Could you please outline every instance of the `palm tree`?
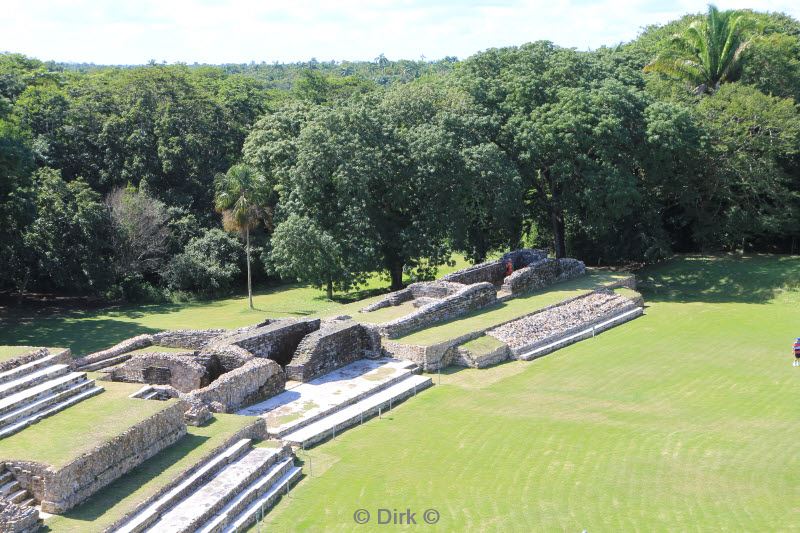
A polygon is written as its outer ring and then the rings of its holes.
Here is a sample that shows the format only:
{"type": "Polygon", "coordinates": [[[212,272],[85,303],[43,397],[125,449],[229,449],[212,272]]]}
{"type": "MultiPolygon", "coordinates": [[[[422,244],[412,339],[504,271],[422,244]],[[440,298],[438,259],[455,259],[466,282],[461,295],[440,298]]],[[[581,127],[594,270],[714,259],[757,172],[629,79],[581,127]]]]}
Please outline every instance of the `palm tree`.
{"type": "Polygon", "coordinates": [[[719,88],[720,84],[736,80],[740,74],[742,54],[751,42],[744,34],[749,20],[744,13],[730,10],[721,12],[713,5],[709,5],[707,14],[702,19],[694,21],[680,34],[673,36],[667,48],[645,67],[645,71],[659,72],[674,77],[683,79],[694,86],[695,94],[710,93],[719,88]]]}
{"type": "Polygon", "coordinates": [[[215,207],[217,211],[223,213],[226,229],[234,229],[244,232],[246,240],[247,272],[247,280],[249,307],[253,310],[251,274],[250,247],[250,229],[255,227],[258,223],[262,208],[266,202],[266,195],[269,189],[266,179],[253,168],[244,164],[233,165],[225,174],[218,174],[215,179],[215,207]]]}

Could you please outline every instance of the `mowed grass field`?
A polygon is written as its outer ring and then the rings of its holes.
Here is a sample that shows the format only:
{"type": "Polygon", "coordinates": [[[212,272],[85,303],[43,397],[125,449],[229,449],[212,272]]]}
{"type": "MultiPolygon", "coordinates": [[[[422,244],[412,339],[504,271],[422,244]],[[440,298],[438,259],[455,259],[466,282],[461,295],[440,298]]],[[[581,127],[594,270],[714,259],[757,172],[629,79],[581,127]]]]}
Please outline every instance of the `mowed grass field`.
{"type": "Polygon", "coordinates": [[[713,258],[685,257],[638,272],[647,305],[646,316],[530,363],[512,362],[484,370],[461,370],[442,375],[440,384],[384,414],[304,454],[306,478],[267,516],[263,531],[384,531],[393,530],[472,531],[795,531],[800,527],[800,369],[791,367],[791,341],[800,334],[800,258],[730,256],[713,258]],[[375,524],[377,508],[417,511],[419,525],[406,528],[375,524]],[[441,514],[436,528],[422,525],[422,513],[430,507],[441,514]],[[356,525],[352,515],[360,508],[372,513],[372,523],[356,525]]]}

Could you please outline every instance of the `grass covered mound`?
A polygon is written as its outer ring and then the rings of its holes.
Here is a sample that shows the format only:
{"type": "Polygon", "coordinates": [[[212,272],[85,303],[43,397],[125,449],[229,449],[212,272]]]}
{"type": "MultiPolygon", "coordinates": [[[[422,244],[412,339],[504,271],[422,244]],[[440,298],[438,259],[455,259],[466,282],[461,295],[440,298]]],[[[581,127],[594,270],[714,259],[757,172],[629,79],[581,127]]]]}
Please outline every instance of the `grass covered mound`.
{"type": "MultiPolygon", "coordinates": [[[[188,427],[188,434],[179,441],[143,463],[89,498],[86,502],[62,515],[52,517],[46,520],[45,525],[50,531],[83,533],[102,531],[129,512],[133,511],[137,506],[177,477],[182,472],[191,467],[203,457],[222,444],[236,432],[254,422],[254,417],[245,417],[233,415],[215,414],[211,422],[201,427],[188,427]]],[[[153,401],[140,401],[138,403],[164,403],[153,401]]],[[[275,446],[268,442],[263,446],[275,446]]]]}
{"type": "Polygon", "coordinates": [[[793,529],[798,522],[800,427],[797,405],[798,369],[791,367],[791,342],[800,332],[800,257],[684,257],[638,272],[647,307],[645,316],[535,361],[506,363],[485,370],[454,370],[441,376],[441,384],[387,413],[304,454],[312,473],[268,515],[264,530],[351,530],[355,509],[398,508],[421,512],[432,507],[440,513],[440,530],[555,531],[704,530],[769,531],[793,529]]]}
{"type": "Polygon", "coordinates": [[[483,335],[459,346],[476,355],[483,355],[491,353],[501,347],[504,343],[494,337],[487,335],[483,335]]]}
{"type": "Polygon", "coordinates": [[[103,392],[44,419],[19,432],[0,440],[0,460],[11,459],[34,461],[50,465],[56,468],[63,466],[79,456],[167,407],[171,402],[146,401],[129,399],[129,395],[141,388],[142,384],[136,384],[109,382],[100,382],[103,392]]]}
{"type": "Polygon", "coordinates": [[[11,359],[15,357],[26,354],[38,348],[31,346],[0,345],[0,361],[11,359]]]}

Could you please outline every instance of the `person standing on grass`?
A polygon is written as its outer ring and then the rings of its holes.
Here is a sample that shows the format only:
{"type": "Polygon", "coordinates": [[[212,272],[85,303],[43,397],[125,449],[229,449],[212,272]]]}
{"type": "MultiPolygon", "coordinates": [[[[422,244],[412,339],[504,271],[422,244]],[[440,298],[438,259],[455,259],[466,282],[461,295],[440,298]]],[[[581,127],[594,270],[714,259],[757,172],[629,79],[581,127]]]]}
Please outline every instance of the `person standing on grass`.
{"type": "Polygon", "coordinates": [[[797,337],[793,347],[795,359],[793,362],[793,366],[798,367],[796,366],[800,366],[800,337],[797,337]]]}

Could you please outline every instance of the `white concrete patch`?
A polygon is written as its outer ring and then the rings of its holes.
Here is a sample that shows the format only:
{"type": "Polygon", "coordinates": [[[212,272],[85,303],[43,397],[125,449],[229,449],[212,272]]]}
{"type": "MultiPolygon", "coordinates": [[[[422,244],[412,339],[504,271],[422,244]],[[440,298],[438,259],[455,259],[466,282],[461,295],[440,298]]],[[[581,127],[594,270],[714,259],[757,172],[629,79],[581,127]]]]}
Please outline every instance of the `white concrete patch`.
{"type": "Polygon", "coordinates": [[[273,436],[280,437],[315,421],[413,375],[417,365],[408,361],[384,358],[375,360],[367,359],[356,361],[321,377],[299,385],[267,400],[238,411],[237,414],[249,416],[261,416],[267,419],[268,432],[273,436]]]}

